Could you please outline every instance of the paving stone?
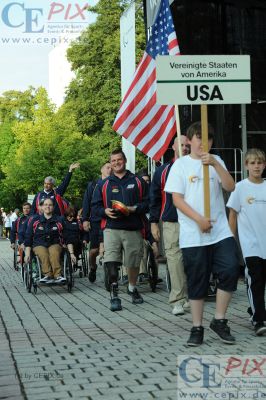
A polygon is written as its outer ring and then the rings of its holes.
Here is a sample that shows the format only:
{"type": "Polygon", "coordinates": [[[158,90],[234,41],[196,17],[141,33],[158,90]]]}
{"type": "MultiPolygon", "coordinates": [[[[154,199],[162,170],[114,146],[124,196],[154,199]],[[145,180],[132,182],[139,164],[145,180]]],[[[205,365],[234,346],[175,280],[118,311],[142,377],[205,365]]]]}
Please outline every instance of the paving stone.
{"type": "MultiPolygon", "coordinates": [[[[228,314],[231,329],[237,340],[237,345],[229,347],[221,343],[208,327],[215,310],[215,302],[206,302],[204,315],[205,337],[203,345],[192,350],[186,347],[186,342],[191,326],[191,313],[178,317],[173,316],[168,302],[168,295],[165,285],[152,294],[148,285],[142,285],[139,289],[146,301],[138,307],[132,304],[124,286],[120,285],[120,293],[124,310],[113,314],[109,309],[109,295],[104,288],[102,271],[98,270],[96,283],[92,284],[85,278],[76,278],[73,292],[68,294],[65,288],[53,287],[40,287],[36,296],[26,292],[19,275],[14,270],[12,264],[12,252],[7,241],[0,241],[0,399],[43,400],[79,399],[98,400],[176,400],[177,392],[177,355],[198,355],[213,354],[217,357],[223,354],[265,354],[265,337],[256,337],[246,314],[247,304],[245,285],[240,280],[238,290],[234,295],[228,314]]],[[[165,279],[165,266],[160,266],[160,276],[165,279]]]]}

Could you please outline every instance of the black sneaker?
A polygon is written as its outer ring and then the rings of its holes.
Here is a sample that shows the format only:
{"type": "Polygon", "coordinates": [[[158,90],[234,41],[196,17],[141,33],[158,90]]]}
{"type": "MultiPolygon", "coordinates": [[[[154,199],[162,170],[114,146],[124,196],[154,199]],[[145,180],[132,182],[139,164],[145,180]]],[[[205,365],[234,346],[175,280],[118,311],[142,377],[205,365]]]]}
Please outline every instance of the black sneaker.
{"type": "Polygon", "coordinates": [[[256,323],[254,327],[255,333],[257,336],[261,336],[265,334],[266,332],[266,327],[264,323],[265,322],[259,322],[257,323],[256,323]]]}
{"type": "Polygon", "coordinates": [[[130,296],[131,294],[132,299],[132,303],[135,304],[142,304],[144,301],[142,297],[139,293],[136,287],[133,291],[134,292],[129,291],[129,289],[127,289],[127,292],[130,296]]]}
{"type": "Polygon", "coordinates": [[[128,284],[128,275],[123,275],[122,278],[121,284],[124,285],[128,284]]]}
{"type": "Polygon", "coordinates": [[[92,283],[94,283],[96,279],[96,268],[92,269],[90,269],[88,276],[89,281],[92,283]]]}
{"type": "Polygon", "coordinates": [[[118,284],[115,282],[111,284],[110,289],[110,297],[111,295],[110,304],[111,302],[110,310],[113,311],[113,312],[122,310],[121,300],[118,296],[118,284]]]}
{"type": "Polygon", "coordinates": [[[201,325],[200,327],[192,327],[190,334],[190,336],[187,342],[187,345],[193,347],[191,346],[195,347],[201,345],[203,342],[204,333],[204,329],[201,325]]]}
{"type": "Polygon", "coordinates": [[[111,298],[110,303],[111,303],[110,310],[113,311],[113,312],[122,310],[121,299],[118,297],[113,297],[115,298],[111,298]]]}
{"type": "Polygon", "coordinates": [[[228,320],[226,319],[216,319],[214,317],[210,324],[210,328],[217,334],[224,343],[229,344],[235,344],[235,339],[230,333],[230,329],[227,325],[228,320]]]}
{"type": "Polygon", "coordinates": [[[148,274],[144,273],[140,273],[142,274],[139,274],[138,279],[138,283],[147,283],[149,282],[149,278],[148,274]]]}

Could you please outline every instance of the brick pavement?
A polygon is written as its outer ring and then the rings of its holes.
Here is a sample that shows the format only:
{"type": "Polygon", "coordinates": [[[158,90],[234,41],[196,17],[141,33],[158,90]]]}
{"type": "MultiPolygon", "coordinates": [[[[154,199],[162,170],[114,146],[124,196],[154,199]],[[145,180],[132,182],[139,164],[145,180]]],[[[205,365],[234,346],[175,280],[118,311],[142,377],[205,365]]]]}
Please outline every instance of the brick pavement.
{"type": "MultiPolygon", "coordinates": [[[[246,311],[247,305],[244,284],[240,281],[238,291],[235,295],[228,314],[232,331],[237,338],[237,344],[230,348],[220,342],[210,330],[206,328],[205,343],[200,347],[192,350],[186,347],[186,342],[191,325],[189,313],[178,317],[173,316],[167,303],[168,294],[164,285],[156,293],[152,293],[147,285],[141,285],[141,291],[145,300],[144,304],[137,306],[132,305],[124,287],[120,291],[124,311],[113,314],[109,309],[108,293],[103,288],[102,277],[98,273],[96,283],[92,284],[85,278],[76,278],[74,291],[70,294],[62,287],[43,287],[38,290],[37,295],[27,293],[21,281],[19,273],[14,271],[12,265],[12,253],[7,240],[0,240],[0,399],[54,400],[59,399],[125,400],[176,399],[176,376],[177,356],[183,354],[229,354],[265,354],[265,337],[260,338],[255,336],[247,319],[246,311]]],[[[208,322],[212,318],[214,305],[210,301],[206,305],[204,325],[208,328],[208,322]]],[[[164,277],[164,266],[160,266],[160,275],[164,277]]]]}

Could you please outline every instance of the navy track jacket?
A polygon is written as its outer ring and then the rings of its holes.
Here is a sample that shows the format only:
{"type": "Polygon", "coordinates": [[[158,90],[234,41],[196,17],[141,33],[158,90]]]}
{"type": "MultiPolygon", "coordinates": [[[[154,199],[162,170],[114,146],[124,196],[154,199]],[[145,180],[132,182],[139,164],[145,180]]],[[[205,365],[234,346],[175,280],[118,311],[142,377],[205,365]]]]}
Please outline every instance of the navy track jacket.
{"type": "Polygon", "coordinates": [[[176,208],[174,207],[172,198],[172,194],[164,192],[164,189],[168,175],[173,164],[172,160],[171,162],[166,163],[156,169],[151,183],[150,190],[150,217],[149,219],[151,223],[157,223],[161,220],[167,222],[177,222],[178,220],[176,208]]]}
{"type": "Polygon", "coordinates": [[[95,222],[99,222],[101,221],[101,217],[100,217],[96,214],[94,209],[91,204],[92,203],[92,199],[96,185],[98,185],[101,181],[102,183],[102,179],[98,179],[97,181],[90,181],[87,186],[87,188],[84,194],[82,206],[82,220],[85,221],[95,222]]]}
{"type": "Polygon", "coordinates": [[[101,225],[102,229],[107,228],[129,230],[129,231],[136,230],[142,230],[144,226],[143,218],[148,211],[149,200],[148,187],[145,181],[141,178],[139,178],[134,174],[127,170],[125,175],[121,178],[114,175],[109,176],[98,184],[95,189],[92,204],[98,216],[100,216],[102,220],[101,225]],[[116,200],[121,202],[128,206],[136,206],[136,211],[128,216],[122,216],[116,219],[109,218],[105,213],[105,208],[112,208],[111,200],[116,200]]]}
{"type": "Polygon", "coordinates": [[[46,219],[44,215],[41,215],[33,218],[29,224],[26,232],[25,241],[25,247],[32,247],[41,246],[48,247],[55,244],[59,244],[62,245],[62,237],[64,222],[63,218],[56,215],[53,215],[50,219],[46,219]]]}
{"type": "MultiPolygon", "coordinates": [[[[54,206],[54,214],[59,215],[60,217],[61,214],[60,209],[55,197],[55,192],[53,189],[51,192],[47,193],[43,191],[38,192],[35,196],[32,205],[30,215],[33,215],[38,214],[37,203],[37,201],[38,197],[40,201],[45,199],[50,198],[53,200],[54,206]]],[[[72,172],[68,172],[65,177],[61,184],[56,188],[56,194],[62,196],[63,196],[70,182],[72,176],[72,172]]]]}

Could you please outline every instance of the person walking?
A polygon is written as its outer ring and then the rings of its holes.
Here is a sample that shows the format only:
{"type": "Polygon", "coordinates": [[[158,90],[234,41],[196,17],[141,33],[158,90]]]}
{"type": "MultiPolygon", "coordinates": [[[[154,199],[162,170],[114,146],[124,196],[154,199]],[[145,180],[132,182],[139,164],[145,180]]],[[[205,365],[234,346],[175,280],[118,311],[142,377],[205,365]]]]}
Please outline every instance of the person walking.
{"type": "Polygon", "coordinates": [[[229,218],[229,223],[234,236],[238,232],[240,244],[245,262],[246,267],[245,271],[247,286],[247,293],[250,306],[250,311],[255,333],[258,337],[266,334],[266,326],[264,321],[266,321],[265,298],[266,272],[266,238],[265,234],[266,228],[266,221],[265,217],[266,205],[266,183],[262,177],[263,172],[265,168],[265,154],[262,150],[256,149],[249,149],[245,156],[245,165],[248,172],[248,178],[241,181],[236,184],[236,189],[231,195],[226,205],[230,209],[229,218]]]}
{"type": "MultiPolygon", "coordinates": [[[[203,151],[201,126],[201,122],[195,122],[188,128],[187,133],[188,142],[191,147],[191,153],[176,160],[169,174],[164,191],[173,194],[173,202],[177,209],[180,226],[180,245],[183,255],[184,267],[187,279],[188,295],[190,302],[193,324],[187,344],[189,346],[198,346],[203,343],[204,329],[202,325],[204,305],[204,300],[207,294],[209,284],[210,274],[214,272],[217,277],[217,290],[215,315],[209,326],[225,344],[235,344],[235,338],[231,333],[225,316],[233,293],[236,289],[239,272],[238,253],[236,242],[230,229],[226,215],[222,189],[232,193],[235,187],[234,181],[221,158],[203,151]],[[209,165],[211,219],[204,216],[203,183],[203,165],[209,165]]],[[[214,132],[213,128],[209,126],[209,135],[208,146],[210,151],[213,142],[214,132]]]]}
{"type": "MultiPolygon", "coordinates": [[[[158,243],[160,240],[160,235],[159,222],[161,219],[163,226],[163,238],[168,270],[170,275],[171,287],[169,298],[169,302],[172,307],[172,313],[175,315],[183,315],[189,308],[189,304],[187,300],[187,294],[186,281],[181,250],[179,246],[179,226],[177,212],[172,199],[172,195],[164,191],[166,181],[175,160],[179,159],[179,153],[178,138],[176,138],[172,147],[174,151],[174,158],[170,161],[157,168],[152,179],[150,190],[150,215],[149,219],[151,224],[151,229],[152,235],[158,243]]],[[[181,143],[182,156],[189,154],[189,148],[186,136],[182,135],[180,139],[181,143]]]]}
{"type": "Polygon", "coordinates": [[[143,256],[143,241],[142,232],[144,225],[142,219],[148,211],[148,187],[145,181],[126,169],[126,156],[120,148],[112,152],[110,159],[113,174],[108,177],[96,186],[93,197],[92,204],[96,212],[102,219],[101,225],[104,230],[104,263],[108,273],[108,277],[111,287],[111,311],[118,311],[122,309],[121,300],[118,296],[118,266],[124,265],[127,269],[128,273],[128,293],[131,297],[133,304],[139,304],[143,303],[143,298],[139,293],[136,286],[139,270],[141,260],[143,256]],[[123,213],[118,213],[113,207],[112,201],[117,201],[125,205],[122,205],[123,213]]]}

